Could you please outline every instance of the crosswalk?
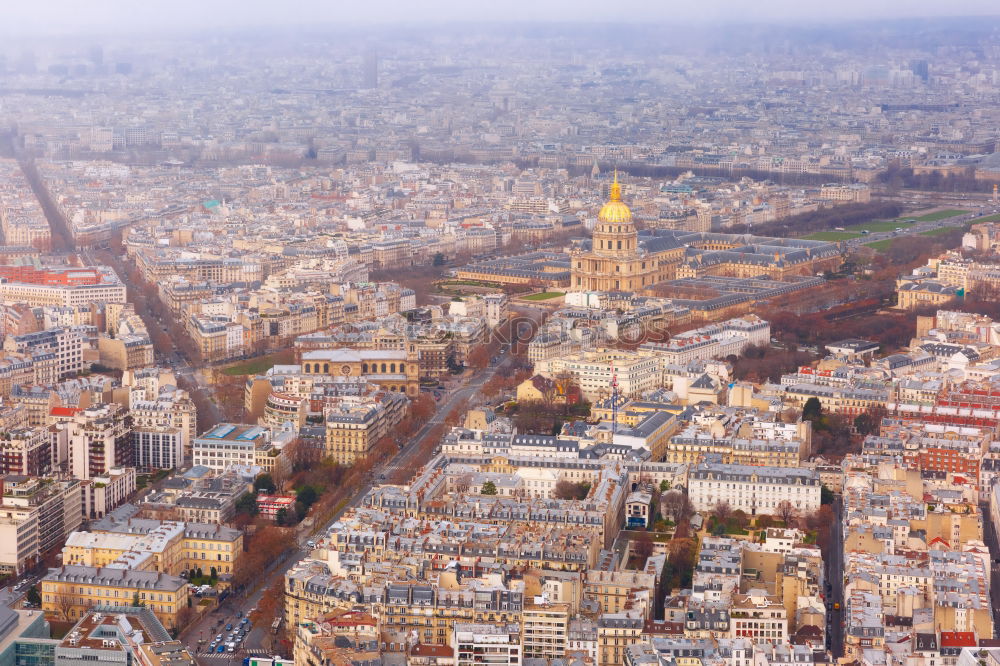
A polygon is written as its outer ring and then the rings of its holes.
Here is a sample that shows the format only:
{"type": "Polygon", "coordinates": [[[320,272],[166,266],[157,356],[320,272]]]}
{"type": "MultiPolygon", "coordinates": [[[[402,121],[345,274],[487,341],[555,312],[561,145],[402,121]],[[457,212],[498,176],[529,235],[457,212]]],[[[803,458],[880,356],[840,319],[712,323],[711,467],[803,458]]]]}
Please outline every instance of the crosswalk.
{"type": "MultiPolygon", "coordinates": [[[[198,652],[196,657],[203,658],[232,659],[235,653],[222,652],[224,653],[210,652],[198,652]]],[[[269,651],[263,648],[248,648],[244,649],[237,649],[236,653],[239,653],[243,655],[256,655],[260,656],[269,654],[269,651]]]]}

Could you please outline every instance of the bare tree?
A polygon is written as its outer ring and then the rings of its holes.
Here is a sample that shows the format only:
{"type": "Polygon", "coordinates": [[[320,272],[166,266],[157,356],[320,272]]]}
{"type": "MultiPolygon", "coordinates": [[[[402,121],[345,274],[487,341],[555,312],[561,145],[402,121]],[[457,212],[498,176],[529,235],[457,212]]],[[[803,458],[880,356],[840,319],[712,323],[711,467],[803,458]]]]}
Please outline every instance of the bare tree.
{"type": "Polygon", "coordinates": [[[467,473],[459,476],[455,482],[455,489],[458,494],[463,494],[469,491],[473,477],[471,473],[467,473]]]}
{"type": "Polygon", "coordinates": [[[557,400],[559,392],[557,382],[544,377],[542,380],[541,397],[546,409],[551,411],[557,400]]]}
{"type": "Polygon", "coordinates": [[[666,516],[670,517],[673,522],[677,524],[690,519],[694,512],[689,500],[687,494],[679,490],[671,490],[661,495],[661,513],[666,516]]]}
{"type": "Polygon", "coordinates": [[[576,483],[563,479],[556,483],[553,493],[553,496],[558,499],[568,500],[572,499],[581,500],[586,499],[592,485],[588,482],[582,482],[576,483]]]}
{"type": "Polygon", "coordinates": [[[651,535],[647,532],[641,532],[633,542],[633,549],[636,556],[638,558],[645,564],[646,560],[653,554],[654,548],[654,544],[651,535]]]}
{"type": "Polygon", "coordinates": [[[784,500],[776,506],[776,514],[783,522],[786,527],[792,527],[797,514],[796,508],[788,500],[784,500]]]}
{"type": "Polygon", "coordinates": [[[194,610],[189,606],[184,606],[178,610],[176,617],[175,626],[179,632],[184,630],[194,618],[194,610]]]}
{"type": "Polygon", "coordinates": [[[484,344],[479,344],[470,349],[467,359],[467,365],[472,368],[478,370],[483,370],[488,366],[491,355],[490,349],[484,344]]]}
{"type": "Polygon", "coordinates": [[[67,593],[62,593],[54,595],[54,601],[57,609],[63,620],[68,621],[70,620],[70,612],[74,605],[72,596],[67,593]]]}
{"type": "Polygon", "coordinates": [[[712,515],[715,519],[717,523],[723,524],[726,523],[729,518],[732,514],[732,509],[728,501],[722,500],[717,501],[712,510],[712,515]]]}

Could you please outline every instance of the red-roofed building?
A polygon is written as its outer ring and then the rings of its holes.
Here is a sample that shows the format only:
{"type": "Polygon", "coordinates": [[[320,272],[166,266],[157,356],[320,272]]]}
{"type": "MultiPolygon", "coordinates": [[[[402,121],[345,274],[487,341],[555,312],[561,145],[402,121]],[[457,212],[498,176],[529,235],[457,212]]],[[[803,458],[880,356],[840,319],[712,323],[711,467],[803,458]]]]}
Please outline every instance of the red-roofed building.
{"type": "Polygon", "coordinates": [[[272,521],[276,519],[278,513],[282,508],[289,512],[294,511],[295,497],[291,495],[266,495],[262,494],[257,496],[257,506],[260,515],[272,521]]]}
{"type": "Polygon", "coordinates": [[[0,265],[0,277],[10,281],[33,284],[67,286],[90,285],[101,284],[101,274],[97,269],[91,268],[58,267],[38,268],[32,265],[0,265]]]}
{"type": "Polygon", "coordinates": [[[442,666],[446,665],[450,666],[456,664],[455,660],[454,649],[448,645],[422,643],[418,643],[413,646],[407,659],[407,663],[412,666],[442,666]]]}
{"type": "Polygon", "coordinates": [[[961,652],[962,648],[969,647],[976,647],[978,644],[978,640],[974,632],[941,631],[939,642],[941,656],[956,656],[961,652]]]}
{"type": "Polygon", "coordinates": [[[79,408],[71,407],[53,407],[50,411],[50,416],[58,418],[70,418],[74,416],[79,412],[79,408]]]}

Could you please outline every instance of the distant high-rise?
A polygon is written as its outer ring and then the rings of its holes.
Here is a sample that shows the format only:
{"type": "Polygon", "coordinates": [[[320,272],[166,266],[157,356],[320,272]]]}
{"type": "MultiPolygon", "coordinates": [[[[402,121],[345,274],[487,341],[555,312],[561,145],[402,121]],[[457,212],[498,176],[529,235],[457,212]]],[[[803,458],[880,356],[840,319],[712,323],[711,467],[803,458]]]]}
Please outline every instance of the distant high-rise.
{"type": "Polygon", "coordinates": [[[89,58],[92,64],[98,67],[103,66],[104,56],[103,48],[99,45],[95,45],[90,48],[89,53],[89,58]]]}
{"type": "Polygon", "coordinates": [[[378,56],[376,51],[372,50],[364,54],[363,63],[363,87],[368,88],[378,88],[378,56]]]}
{"type": "Polygon", "coordinates": [[[925,83],[927,83],[929,79],[929,66],[927,60],[913,60],[910,64],[911,72],[925,83]]]}

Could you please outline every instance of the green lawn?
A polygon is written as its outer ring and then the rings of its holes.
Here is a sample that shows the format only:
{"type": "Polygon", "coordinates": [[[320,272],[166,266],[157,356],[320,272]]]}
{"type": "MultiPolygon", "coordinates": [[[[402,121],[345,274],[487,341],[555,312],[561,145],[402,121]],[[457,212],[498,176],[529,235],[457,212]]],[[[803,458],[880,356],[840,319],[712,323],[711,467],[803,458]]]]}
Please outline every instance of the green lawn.
{"type": "Polygon", "coordinates": [[[528,295],[521,297],[525,300],[537,301],[546,300],[562,296],[564,295],[564,292],[542,292],[528,295]]]}
{"type": "Polygon", "coordinates": [[[995,214],[997,215],[993,215],[977,218],[973,221],[976,223],[989,222],[1000,222],[1000,214],[995,214]]]}
{"type": "Polygon", "coordinates": [[[888,249],[892,243],[897,239],[894,238],[890,238],[881,240],[866,244],[866,246],[871,247],[876,250],[880,251],[884,251],[888,249]]]}
{"type": "Polygon", "coordinates": [[[914,218],[921,222],[931,222],[957,216],[969,212],[968,210],[958,209],[944,209],[946,210],[937,211],[920,217],[914,218]]]}
{"type": "Polygon", "coordinates": [[[828,241],[841,241],[856,238],[862,234],[857,233],[834,231],[824,231],[822,232],[817,232],[806,236],[803,238],[807,240],[828,241]]]}
{"type": "Polygon", "coordinates": [[[263,374],[273,366],[279,364],[289,364],[294,362],[294,351],[289,349],[241,362],[225,368],[221,371],[224,374],[234,376],[263,374]]]}

